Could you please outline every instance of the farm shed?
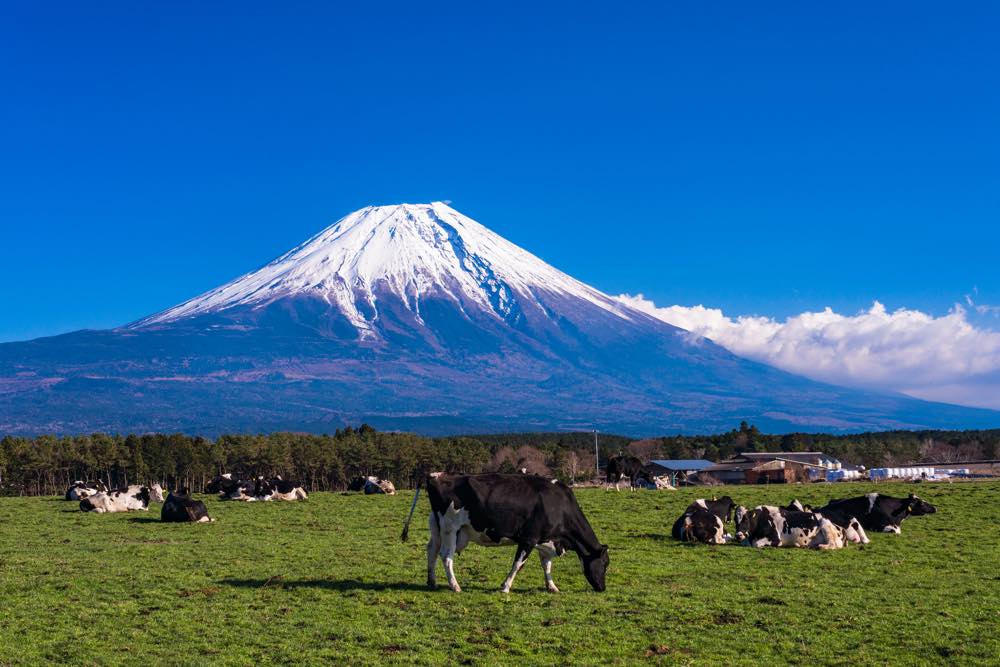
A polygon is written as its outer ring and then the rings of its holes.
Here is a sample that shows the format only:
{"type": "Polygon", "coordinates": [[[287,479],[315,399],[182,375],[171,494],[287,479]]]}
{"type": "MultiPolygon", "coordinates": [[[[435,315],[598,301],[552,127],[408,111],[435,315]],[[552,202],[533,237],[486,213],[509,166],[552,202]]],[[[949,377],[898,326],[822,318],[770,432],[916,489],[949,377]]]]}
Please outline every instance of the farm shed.
{"type": "Polygon", "coordinates": [[[827,471],[842,469],[841,463],[833,457],[820,452],[746,452],[702,470],[720,482],[731,484],[750,483],[784,483],[825,479],[827,471]]]}
{"type": "Polygon", "coordinates": [[[672,485],[676,486],[680,483],[685,483],[690,475],[710,467],[714,465],[713,462],[702,459],[679,459],[675,460],[654,460],[650,461],[649,467],[654,476],[659,477],[669,477],[672,485]]]}

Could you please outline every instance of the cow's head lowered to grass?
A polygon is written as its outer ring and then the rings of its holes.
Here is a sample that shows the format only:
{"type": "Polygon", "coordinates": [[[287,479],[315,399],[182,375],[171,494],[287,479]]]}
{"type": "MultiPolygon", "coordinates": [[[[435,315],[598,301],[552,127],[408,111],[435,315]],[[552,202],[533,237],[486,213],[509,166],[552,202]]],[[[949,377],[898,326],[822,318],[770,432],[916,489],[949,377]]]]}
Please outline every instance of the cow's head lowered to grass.
{"type": "Polygon", "coordinates": [[[605,591],[606,585],[606,573],[609,563],[609,555],[607,545],[601,545],[601,548],[594,554],[580,556],[582,562],[585,577],[595,591],[600,592],[605,591]]]}

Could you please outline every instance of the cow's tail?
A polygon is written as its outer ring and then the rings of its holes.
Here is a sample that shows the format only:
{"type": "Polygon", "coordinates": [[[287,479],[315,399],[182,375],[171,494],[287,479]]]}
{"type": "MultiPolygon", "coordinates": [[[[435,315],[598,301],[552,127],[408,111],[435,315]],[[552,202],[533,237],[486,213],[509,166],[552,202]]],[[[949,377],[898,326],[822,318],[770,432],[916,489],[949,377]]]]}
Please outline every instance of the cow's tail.
{"type": "Polygon", "coordinates": [[[407,517],[404,523],[404,527],[401,536],[401,541],[406,542],[408,539],[408,533],[409,527],[418,499],[420,491],[420,487],[423,480],[421,477],[416,484],[415,494],[407,517]]]}

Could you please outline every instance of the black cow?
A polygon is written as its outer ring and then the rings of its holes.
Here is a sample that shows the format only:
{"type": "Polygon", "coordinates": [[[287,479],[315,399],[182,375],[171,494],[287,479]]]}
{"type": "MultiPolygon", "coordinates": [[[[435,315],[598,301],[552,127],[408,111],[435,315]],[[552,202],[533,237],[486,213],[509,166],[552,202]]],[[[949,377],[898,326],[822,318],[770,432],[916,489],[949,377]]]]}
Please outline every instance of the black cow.
{"type": "Polygon", "coordinates": [[[222,500],[235,500],[250,501],[255,500],[254,493],[254,483],[238,479],[234,479],[232,473],[226,473],[215,478],[206,485],[205,493],[217,493],[222,500]]]}
{"type": "Polygon", "coordinates": [[[686,508],[685,513],[691,513],[700,510],[706,510],[718,517],[725,523],[730,521],[735,504],[732,498],[727,495],[720,498],[713,498],[712,500],[698,499],[694,501],[686,508]]]}
{"type": "Polygon", "coordinates": [[[210,522],[215,520],[209,517],[204,502],[190,498],[187,488],[182,490],[177,494],[169,492],[161,510],[161,521],[166,522],[210,522]]]}
{"type": "Polygon", "coordinates": [[[709,544],[726,544],[725,529],[723,519],[714,513],[704,508],[698,508],[687,511],[675,521],[672,530],[673,538],[683,542],[697,542],[709,544]]]}
{"type": "MultiPolygon", "coordinates": [[[[568,551],[576,552],[581,561],[586,579],[596,591],[605,591],[605,577],[609,559],[607,546],[600,543],[578,504],[572,491],[564,484],[538,476],[517,474],[453,475],[434,473],[424,480],[431,506],[429,521],[430,539],[427,546],[428,587],[436,587],[435,568],[436,556],[440,555],[445,568],[450,588],[457,592],[461,590],[453,570],[453,557],[472,541],[485,546],[517,545],[514,564],[500,590],[508,592],[532,549],[539,552],[548,591],[557,592],[551,573],[551,559],[568,551]]],[[[405,542],[420,488],[419,482],[402,537],[405,542]]]]}
{"type": "Polygon", "coordinates": [[[900,526],[903,520],[910,516],[917,516],[935,513],[937,508],[912,494],[905,498],[896,498],[876,493],[870,493],[863,496],[838,500],[832,500],[824,507],[816,511],[825,514],[837,513],[857,518],[864,528],[881,532],[900,533],[900,526]]]}
{"type": "Polygon", "coordinates": [[[611,458],[608,462],[606,469],[606,480],[608,487],[614,483],[616,490],[620,490],[619,485],[621,481],[628,479],[630,489],[635,482],[636,478],[643,472],[644,467],[640,459],[629,455],[621,455],[611,458]]]}

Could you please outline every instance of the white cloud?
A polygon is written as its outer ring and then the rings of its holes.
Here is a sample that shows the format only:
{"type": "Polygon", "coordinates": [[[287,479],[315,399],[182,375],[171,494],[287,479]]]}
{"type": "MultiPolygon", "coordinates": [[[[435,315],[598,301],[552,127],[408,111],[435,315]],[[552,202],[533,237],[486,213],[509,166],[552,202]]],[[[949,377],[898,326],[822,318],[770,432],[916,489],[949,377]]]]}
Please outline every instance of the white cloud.
{"type": "Polygon", "coordinates": [[[836,384],[899,392],[925,399],[1000,409],[1000,333],[977,327],[968,321],[966,309],[957,303],[947,315],[937,317],[915,310],[904,309],[888,312],[881,303],[875,302],[869,310],[852,315],[841,315],[827,308],[820,312],[805,312],[782,321],[760,316],[728,317],[720,310],[699,305],[659,307],[639,294],[618,296],[619,300],[669,323],[710,339],[738,355],[763,362],[800,375],[836,384]]]}

